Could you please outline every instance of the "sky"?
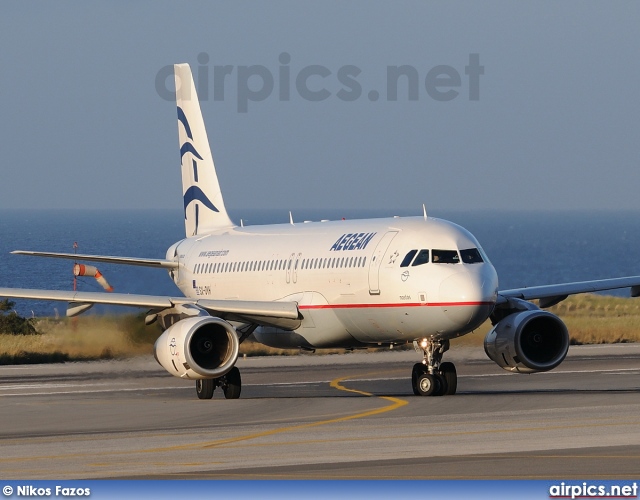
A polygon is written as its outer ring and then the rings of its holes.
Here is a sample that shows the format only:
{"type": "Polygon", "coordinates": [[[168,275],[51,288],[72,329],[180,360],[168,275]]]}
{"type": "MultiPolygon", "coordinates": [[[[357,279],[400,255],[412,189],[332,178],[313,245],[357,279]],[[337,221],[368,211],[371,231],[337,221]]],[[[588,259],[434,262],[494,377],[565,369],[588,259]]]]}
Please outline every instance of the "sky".
{"type": "Polygon", "coordinates": [[[182,194],[176,111],[172,95],[171,68],[174,63],[191,63],[225,202],[229,210],[310,208],[415,209],[418,215],[424,202],[431,215],[439,210],[640,210],[640,156],[640,35],[640,3],[628,1],[447,2],[435,1],[207,1],[181,2],[148,0],[111,2],[7,0],[0,5],[0,173],[0,209],[132,209],[181,208],[182,194]]]}

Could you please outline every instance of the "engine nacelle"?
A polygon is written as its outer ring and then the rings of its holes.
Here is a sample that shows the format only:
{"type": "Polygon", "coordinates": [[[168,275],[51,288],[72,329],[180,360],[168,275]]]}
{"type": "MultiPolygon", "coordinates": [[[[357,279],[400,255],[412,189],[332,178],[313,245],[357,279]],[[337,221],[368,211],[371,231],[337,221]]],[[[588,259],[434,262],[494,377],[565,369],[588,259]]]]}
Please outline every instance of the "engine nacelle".
{"type": "Polygon", "coordinates": [[[499,321],[487,335],[484,341],[485,351],[488,357],[505,370],[523,373],[531,373],[547,371],[557,367],[564,359],[569,349],[569,334],[567,328],[560,318],[546,311],[538,310],[529,310],[511,314],[499,321]]]}
{"type": "Polygon", "coordinates": [[[238,359],[239,341],[234,327],[227,322],[219,318],[207,316],[199,316],[181,320],[170,327],[156,340],[154,347],[154,355],[159,364],[176,377],[191,379],[207,379],[221,377],[230,371],[238,359]]]}

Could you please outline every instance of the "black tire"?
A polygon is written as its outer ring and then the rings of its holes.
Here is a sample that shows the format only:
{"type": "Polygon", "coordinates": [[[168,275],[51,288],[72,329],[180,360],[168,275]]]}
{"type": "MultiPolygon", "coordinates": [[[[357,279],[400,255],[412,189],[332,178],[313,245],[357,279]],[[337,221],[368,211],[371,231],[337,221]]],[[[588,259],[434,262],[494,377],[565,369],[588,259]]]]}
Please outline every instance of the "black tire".
{"type": "Polygon", "coordinates": [[[223,385],[223,389],[224,395],[226,399],[237,399],[240,397],[241,389],[241,377],[239,369],[237,367],[233,367],[227,374],[225,377],[225,382],[223,385]]]}
{"type": "Polygon", "coordinates": [[[438,386],[436,390],[433,394],[433,396],[442,396],[446,394],[447,388],[447,381],[444,376],[440,374],[436,374],[435,377],[437,381],[438,386]]]}
{"type": "Polygon", "coordinates": [[[440,384],[438,377],[428,373],[423,373],[418,377],[416,386],[420,396],[433,396],[439,390],[440,384]]]}
{"type": "Polygon", "coordinates": [[[454,395],[457,390],[457,374],[456,369],[454,364],[450,362],[441,363],[440,368],[442,375],[446,381],[446,387],[444,395],[454,395]]]}
{"type": "Polygon", "coordinates": [[[413,366],[411,379],[412,383],[412,387],[414,395],[421,395],[417,387],[417,380],[420,375],[427,372],[427,369],[425,365],[421,363],[417,363],[413,366]]]}
{"type": "Polygon", "coordinates": [[[196,381],[196,392],[199,399],[212,399],[213,395],[216,386],[214,379],[200,379],[196,381]]]}

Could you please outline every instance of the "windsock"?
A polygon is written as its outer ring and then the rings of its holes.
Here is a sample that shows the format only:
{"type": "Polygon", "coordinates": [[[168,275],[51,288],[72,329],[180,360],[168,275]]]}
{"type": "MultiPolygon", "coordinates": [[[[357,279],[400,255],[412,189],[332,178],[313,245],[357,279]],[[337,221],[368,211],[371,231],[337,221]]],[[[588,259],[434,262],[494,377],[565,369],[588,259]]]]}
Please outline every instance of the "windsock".
{"type": "Polygon", "coordinates": [[[113,292],[113,287],[108,283],[104,277],[96,267],[90,265],[76,264],[75,263],[73,272],[75,276],[89,276],[94,277],[99,284],[108,292],[113,292]]]}

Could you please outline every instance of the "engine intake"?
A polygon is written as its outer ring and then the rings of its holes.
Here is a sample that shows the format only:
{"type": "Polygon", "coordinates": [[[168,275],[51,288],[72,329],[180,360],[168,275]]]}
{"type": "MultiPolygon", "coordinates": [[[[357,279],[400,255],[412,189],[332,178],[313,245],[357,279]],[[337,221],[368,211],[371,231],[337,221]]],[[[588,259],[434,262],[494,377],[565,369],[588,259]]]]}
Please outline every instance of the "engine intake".
{"type": "Polygon", "coordinates": [[[159,364],[176,377],[192,379],[218,378],[228,373],[237,361],[239,345],[238,337],[233,326],[220,318],[199,316],[181,320],[170,327],[158,338],[154,346],[154,355],[159,364]]]}
{"type": "Polygon", "coordinates": [[[523,373],[530,373],[547,371],[557,367],[564,359],[569,349],[569,333],[561,319],[549,312],[540,310],[529,310],[511,314],[499,321],[487,335],[484,341],[485,351],[488,357],[505,370],[523,373]]]}

